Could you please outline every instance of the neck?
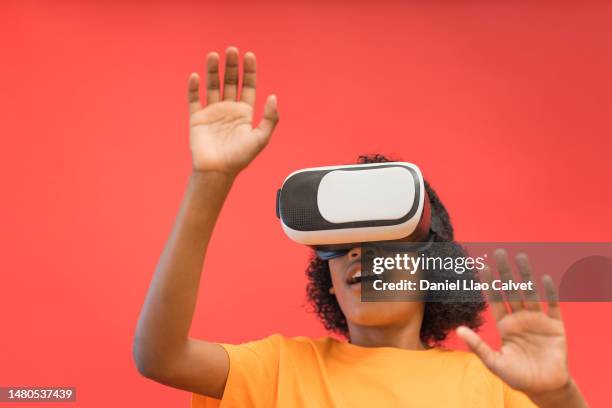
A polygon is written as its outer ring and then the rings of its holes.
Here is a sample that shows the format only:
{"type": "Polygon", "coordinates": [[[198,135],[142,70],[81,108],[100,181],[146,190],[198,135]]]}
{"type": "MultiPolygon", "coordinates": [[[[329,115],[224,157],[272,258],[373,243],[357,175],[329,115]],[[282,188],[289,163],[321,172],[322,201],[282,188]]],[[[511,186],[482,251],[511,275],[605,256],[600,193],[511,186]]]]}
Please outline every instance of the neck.
{"type": "Polygon", "coordinates": [[[356,345],[364,347],[391,347],[414,350],[422,350],[429,347],[421,341],[420,336],[421,319],[416,319],[397,327],[393,326],[373,327],[356,325],[349,322],[349,331],[350,343],[356,345]]]}

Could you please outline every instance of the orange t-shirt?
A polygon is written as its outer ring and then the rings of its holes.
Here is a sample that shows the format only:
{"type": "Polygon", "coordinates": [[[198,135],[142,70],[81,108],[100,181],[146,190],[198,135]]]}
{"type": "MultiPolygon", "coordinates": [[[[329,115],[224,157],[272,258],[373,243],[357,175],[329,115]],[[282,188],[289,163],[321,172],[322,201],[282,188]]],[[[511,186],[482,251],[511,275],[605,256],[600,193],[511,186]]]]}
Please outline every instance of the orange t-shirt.
{"type": "Polygon", "coordinates": [[[512,389],[488,370],[474,354],[466,352],[446,350],[435,348],[420,351],[386,347],[369,348],[357,346],[328,337],[315,340],[305,337],[287,338],[280,335],[273,335],[263,339],[238,345],[222,344],[229,356],[229,372],[222,400],[215,399],[196,394],[192,395],[191,408],[232,407],[386,407],[451,408],[455,407],[484,408],[504,407],[519,408],[535,406],[524,394],[512,389]]]}

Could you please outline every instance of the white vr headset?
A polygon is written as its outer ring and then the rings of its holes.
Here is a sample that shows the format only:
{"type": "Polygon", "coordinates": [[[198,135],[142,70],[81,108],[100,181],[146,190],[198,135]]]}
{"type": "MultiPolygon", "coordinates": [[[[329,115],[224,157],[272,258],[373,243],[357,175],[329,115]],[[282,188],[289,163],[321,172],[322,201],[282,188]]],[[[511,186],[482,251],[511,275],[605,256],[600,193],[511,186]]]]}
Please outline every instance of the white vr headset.
{"type": "Polygon", "coordinates": [[[352,247],[360,243],[386,241],[424,242],[429,240],[431,221],[430,203],[426,192],[422,174],[416,165],[404,162],[387,162],[355,165],[332,166],[303,169],[292,173],[287,177],[277,194],[276,211],[282,227],[289,238],[298,243],[314,247],[320,257],[327,251],[335,251],[352,247]]]}

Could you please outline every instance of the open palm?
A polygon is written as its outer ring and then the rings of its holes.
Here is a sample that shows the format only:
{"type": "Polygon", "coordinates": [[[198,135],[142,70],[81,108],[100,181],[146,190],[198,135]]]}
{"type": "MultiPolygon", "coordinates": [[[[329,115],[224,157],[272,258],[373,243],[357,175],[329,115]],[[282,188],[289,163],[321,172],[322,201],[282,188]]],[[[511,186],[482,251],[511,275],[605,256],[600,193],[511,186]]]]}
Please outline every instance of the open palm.
{"type": "Polygon", "coordinates": [[[275,95],[268,96],[264,108],[264,116],[257,127],[252,126],[256,89],[256,59],[253,53],[247,52],[244,57],[244,69],[241,93],[238,97],[239,71],[239,55],[237,48],[229,47],[226,53],[223,92],[221,93],[219,74],[219,56],[213,52],[207,55],[207,81],[206,98],[207,104],[204,108],[200,101],[200,80],[198,74],[192,74],[189,79],[190,133],[190,142],[194,171],[217,171],[235,175],[252,161],[267,143],[278,121],[277,103],[275,95]]]}
{"type": "MultiPolygon", "coordinates": [[[[570,379],[567,363],[566,337],[558,303],[556,290],[550,277],[544,276],[543,281],[548,300],[548,310],[546,314],[541,308],[536,289],[520,293],[516,291],[506,293],[508,309],[500,292],[489,289],[488,296],[498,331],[502,341],[502,345],[499,351],[494,351],[473,331],[465,327],[460,327],[457,333],[480,358],[490,370],[512,387],[528,394],[535,395],[560,389],[564,387],[570,379]]],[[[506,282],[512,279],[512,271],[505,251],[497,250],[495,256],[501,280],[506,282]]],[[[518,254],[516,260],[523,282],[532,281],[532,272],[527,256],[523,254],[518,254]]],[[[481,272],[482,280],[491,284],[492,280],[490,268],[486,267],[481,272]]]]}

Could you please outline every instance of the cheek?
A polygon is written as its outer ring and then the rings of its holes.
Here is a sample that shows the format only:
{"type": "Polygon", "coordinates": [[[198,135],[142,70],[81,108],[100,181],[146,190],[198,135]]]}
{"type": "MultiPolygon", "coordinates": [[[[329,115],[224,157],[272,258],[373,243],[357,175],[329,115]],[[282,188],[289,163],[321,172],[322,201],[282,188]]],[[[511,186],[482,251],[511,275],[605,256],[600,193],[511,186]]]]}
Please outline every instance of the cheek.
{"type": "Polygon", "coordinates": [[[335,288],[339,284],[343,274],[346,265],[346,261],[343,256],[339,258],[335,258],[328,261],[328,262],[332,283],[335,288]]]}

